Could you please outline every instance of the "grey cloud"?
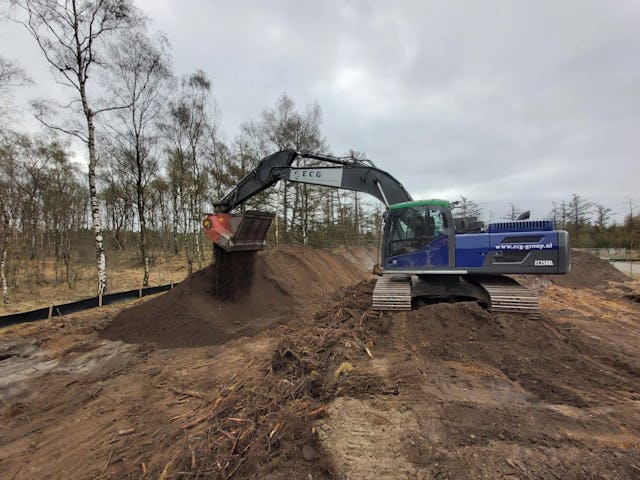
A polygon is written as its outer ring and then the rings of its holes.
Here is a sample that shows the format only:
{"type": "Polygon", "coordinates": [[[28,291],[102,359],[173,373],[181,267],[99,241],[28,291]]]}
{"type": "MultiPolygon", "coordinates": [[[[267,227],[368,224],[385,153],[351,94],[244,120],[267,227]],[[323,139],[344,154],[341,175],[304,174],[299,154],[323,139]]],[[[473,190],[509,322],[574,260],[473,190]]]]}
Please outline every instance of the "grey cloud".
{"type": "MultiPolygon", "coordinates": [[[[551,201],[568,198],[573,191],[620,210],[624,198],[638,196],[640,136],[636,132],[640,119],[640,64],[636,47],[640,44],[640,4],[632,0],[605,2],[590,0],[516,2],[509,0],[444,2],[440,1],[339,1],[313,2],[287,1],[259,2],[144,0],[137,4],[150,15],[154,27],[166,31],[173,45],[173,58],[180,75],[201,67],[212,77],[226,135],[233,138],[241,122],[255,117],[285,90],[301,108],[316,101],[323,107],[323,130],[335,154],[342,154],[353,148],[364,152],[380,166],[396,175],[415,196],[441,192],[468,195],[502,215],[511,201],[545,216],[551,209],[551,201]]],[[[27,62],[42,61],[31,54],[24,54],[27,62]]]]}

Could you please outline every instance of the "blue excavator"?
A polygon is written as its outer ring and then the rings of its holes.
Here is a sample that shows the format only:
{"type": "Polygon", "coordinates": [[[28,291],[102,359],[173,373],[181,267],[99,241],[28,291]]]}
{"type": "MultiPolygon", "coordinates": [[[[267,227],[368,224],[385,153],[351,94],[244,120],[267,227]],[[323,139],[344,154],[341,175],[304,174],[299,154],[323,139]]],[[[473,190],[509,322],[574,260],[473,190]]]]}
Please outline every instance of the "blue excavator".
{"type": "Polygon", "coordinates": [[[413,200],[401,183],[388,173],[379,169],[369,160],[336,157],[284,149],[266,157],[229,192],[215,204],[215,212],[206,216],[203,222],[204,233],[214,244],[215,282],[225,283],[225,270],[233,268],[232,255],[248,256],[263,248],[266,235],[274,215],[263,212],[231,212],[258,193],[274,185],[280,180],[304,183],[367,193],[379,199],[386,206],[380,268],[376,271],[380,276],[373,290],[372,307],[378,310],[410,310],[414,298],[442,300],[475,300],[494,311],[523,313],[536,317],[539,311],[538,296],[505,274],[564,274],[569,272],[571,264],[569,238],[567,231],[554,229],[552,220],[530,220],[526,214],[516,221],[493,222],[489,224],[452,217],[452,203],[442,200],[413,200]],[[294,160],[311,159],[317,166],[293,166],[294,160]]]}

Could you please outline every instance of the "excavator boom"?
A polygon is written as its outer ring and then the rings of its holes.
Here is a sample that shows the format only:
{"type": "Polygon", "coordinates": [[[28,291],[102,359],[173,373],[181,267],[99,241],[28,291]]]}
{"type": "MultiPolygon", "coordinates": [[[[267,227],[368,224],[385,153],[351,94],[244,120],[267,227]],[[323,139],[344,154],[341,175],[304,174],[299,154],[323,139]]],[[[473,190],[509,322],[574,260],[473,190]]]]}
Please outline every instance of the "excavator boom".
{"type": "Polygon", "coordinates": [[[293,150],[282,150],[266,157],[229,192],[221,199],[215,203],[215,213],[207,215],[202,225],[206,236],[225,251],[250,250],[258,250],[262,248],[273,215],[253,212],[230,214],[233,209],[243,204],[255,195],[272,186],[281,180],[346,189],[367,193],[377,198],[386,205],[411,201],[411,197],[399,181],[386,172],[379,169],[370,161],[351,158],[341,158],[309,153],[300,153],[293,150]],[[320,165],[311,167],[293,167],[293,162],[299,158],[314,160],[318,163],[337,165],[334,167],[320,165]]]}

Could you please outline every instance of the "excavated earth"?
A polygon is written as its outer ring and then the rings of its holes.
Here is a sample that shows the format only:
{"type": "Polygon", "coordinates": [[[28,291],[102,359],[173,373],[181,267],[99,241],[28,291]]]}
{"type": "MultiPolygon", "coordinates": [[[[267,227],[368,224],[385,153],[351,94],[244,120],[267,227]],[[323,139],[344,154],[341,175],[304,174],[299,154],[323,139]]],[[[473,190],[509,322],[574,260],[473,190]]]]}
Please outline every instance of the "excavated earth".
{"type": "Polygon", "coordinates": [[[536,321],[509,314],[493,314],[472,303],[415,303],[412,312],[376,313],[369,308],[374,279],[368,272],[375,261],[375,252],[362,248],[337,253],[290,247],[273,249],[258,257],[250,288],[235,302],[222,302],[211,297],[211,268],[198,272],[170,292],[138,302],[0,331],[0,470],[2,478],[108,478],[427,479],[638,479],[640,473],[640,285],[595,257],[574,251],[572,273],[561,277],[518,276],[518,280],[539,292],[542,317],[536,321]]]}

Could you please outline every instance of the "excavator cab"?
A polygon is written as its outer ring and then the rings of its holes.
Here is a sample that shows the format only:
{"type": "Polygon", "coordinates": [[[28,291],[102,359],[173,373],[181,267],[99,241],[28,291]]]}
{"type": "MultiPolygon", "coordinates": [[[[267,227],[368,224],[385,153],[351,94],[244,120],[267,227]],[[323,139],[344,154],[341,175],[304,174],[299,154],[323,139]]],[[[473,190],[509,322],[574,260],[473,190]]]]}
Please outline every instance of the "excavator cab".
{"type": "Polygon", "coordinates": [[[385,227],[385,236],[386,242],[383,248],[383,265],[385,270],[420,268],[446,268],[453,265],[454,242],[452,238],[454,234],[453,223],[448,202],[439,200],[427,200],[400,203],[390,206],[385,227]]]}

